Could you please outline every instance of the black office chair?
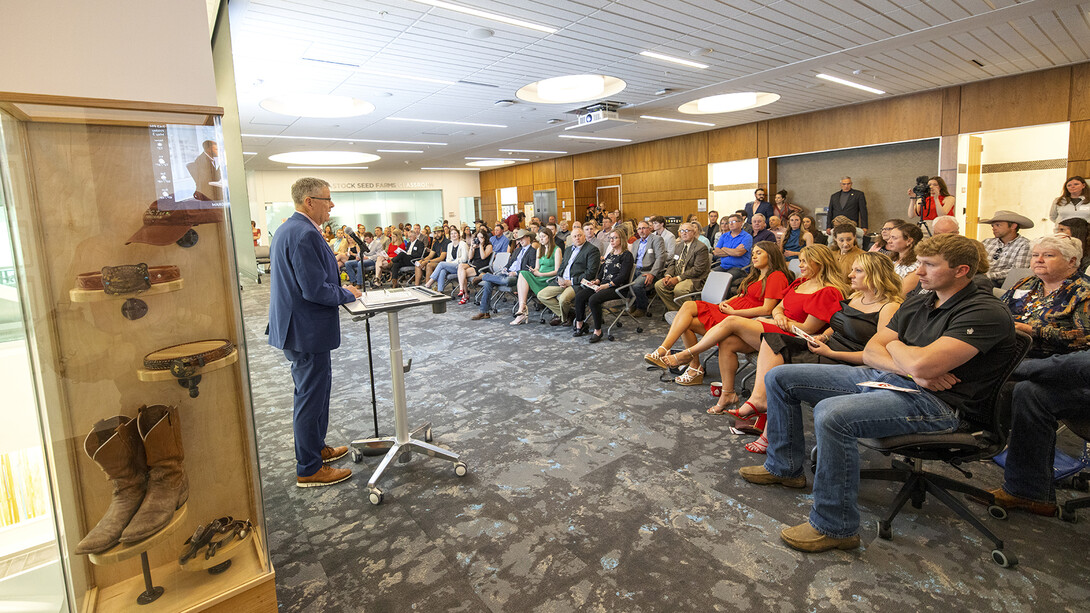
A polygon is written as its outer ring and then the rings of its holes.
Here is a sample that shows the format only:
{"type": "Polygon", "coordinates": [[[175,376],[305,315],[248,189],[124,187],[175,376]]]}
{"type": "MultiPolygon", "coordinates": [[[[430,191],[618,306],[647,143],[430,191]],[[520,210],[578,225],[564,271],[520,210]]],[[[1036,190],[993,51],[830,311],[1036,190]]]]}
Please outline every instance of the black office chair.
{"type": "MultiPolygon", "coordinates": [[[[1077,509],[1090,507],[1090,495],[1067,500],[1064,504],[1059,506],[1059,518],[1069,522],[1076,522],[1078,518],[1077,509]]],[[[1071,418],[1062,420],[1069,430],[1085,440],[1090,442],[1090,418],[1071,418]]],[[[1090,480],[1090,473],[1082,472],[1070,478],[1072,488],[1082,491],[1087,491],[1090,480]]],[[[1090,453],[1090,446],[1084,450],[1084,460],[1090,453]]]]}
{"type": "MultiPolygon", "coordinates": [[[[911,501],[914,508],[921,508],[927,494],[931,494],[969,523],[994,544],[992,559],[1001,567],[1012,567],[1017,564],[1017,557],[1004,552],[1004,543],[968,510],[964,502],[954,497],[951,492],[959,492],[990,502],[989,513],[999,519],[1006,519],[1006,510],[994,504],[994,496],[987,491],[958,480],[924,470],[923,461],[934,460],[945,462],[970,479],[973,474],[962,466],[968,463],[992,458],[1006,447],[1009,430],[1010,402],[1000,402],[1001,383],[992,390],[987,404],[992,410],[991,420],[984,430],[973,432],[959,430],[948,434],[919,433],[876,439],[860,439],[859,444],[884,454],[904,456],[905,461],[893,460],[891,468],[860,470],[860,479],[868,479],[903,482],[903,486],[896,496],[885,517],[878,521],[878,537],[892,539],[891,524],[906,502],[911,501]]],[[[1032,345],[1032,339],[1025,333],[1017,332],[1016,349],[1004,372],[1001,382],[1006,381],[1032,345]]]]}

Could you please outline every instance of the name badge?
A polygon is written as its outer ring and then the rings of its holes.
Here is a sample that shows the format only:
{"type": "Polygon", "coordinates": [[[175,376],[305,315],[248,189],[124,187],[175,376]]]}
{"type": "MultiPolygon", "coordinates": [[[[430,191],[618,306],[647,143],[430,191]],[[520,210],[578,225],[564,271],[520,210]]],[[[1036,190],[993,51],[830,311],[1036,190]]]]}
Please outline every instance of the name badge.
{"type": "Polygon", "coordinates": [[[1017,300],[1018,299],[1020,299],[1029,293],[1029,290],[1023,289],[1021,290],[1016,290],[1013,294],[1013,298],[1017,300]]]}
{"type": "Polygon", "coordinates": [[[680,255],[675,254],[673,257],[674,260],[681,260],[680,255]]]}

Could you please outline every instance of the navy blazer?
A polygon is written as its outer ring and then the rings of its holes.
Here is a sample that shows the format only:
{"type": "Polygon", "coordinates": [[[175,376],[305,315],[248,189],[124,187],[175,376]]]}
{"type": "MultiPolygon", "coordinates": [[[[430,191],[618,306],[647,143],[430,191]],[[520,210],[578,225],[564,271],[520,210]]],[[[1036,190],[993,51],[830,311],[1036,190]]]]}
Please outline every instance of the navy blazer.
{"type": "Polygon", "coordinates": [[[845,206],[840,207],[840,199],[843,189],[831,194],[827,215],[827,229],[831,229],[834,224],[833,220],[838,216],[843,215],[850,219],[860,228],[869,228],[867,204],[864,192],[852,188],[848,193],[848,197],[845,206]]]}
{"type": "Polygon", "coordinates": [[[300,212],[296,212],[279,227],[273,237],[271,247],[271,290],[268,328],[269,344],[277,348],[306,353],[320,353],[337,348],[340,343],[340,334],[338,306],[355,301],[355,297],[347,290],[341,287],[337,262],[327,243],[312,222],[300,212]]]}

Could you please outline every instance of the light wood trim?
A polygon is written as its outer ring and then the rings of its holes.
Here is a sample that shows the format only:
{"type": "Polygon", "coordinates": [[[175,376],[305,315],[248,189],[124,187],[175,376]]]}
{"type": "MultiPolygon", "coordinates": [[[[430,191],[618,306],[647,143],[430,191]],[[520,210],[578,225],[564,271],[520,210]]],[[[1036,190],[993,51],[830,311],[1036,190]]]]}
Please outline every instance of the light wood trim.
{"type": "Polygon", "coordinates": [[[41,104],[46,105],[142,111],[163,112],[202,115],[223,115],[223,108],[216,106],[195,105],[171,103],[80,97],[12,92],[0,92],[0,101],[13,103],[41,104]]]}
{"type": "Polygon", "coordinates": [[[29,121],[30,117],[20,109],[17,105],[8,102],[0,101],[0,109],[6,112],[15,118],[21,121],[29,121]]]}
{"type": "Polygon", "coordinates": [[[555,164],[554,160],[546,160],[532,163],[533,181],[536,184],[554,183],[556,179],[555,164]]]}
{"type": "Polygon", "coordinates": [[[707,162],[712,163],[749,159],[758,157],[757,148],[757,122],[748,124],[719,129],[708,132],[708,146],[707,162]]]}
{"type": "Polygon", "coordinates": [[[1090,120],[1084,121],[1072,121],[1069,125],[1069,142],[1068,161],[1090,160],[1090,120]]]}
{"type": "Polygon", "coordinates": [[[1090,62],[1071,67],[1071,87],[1069,121],[1090,120],[1090,62]]]}
{"type": "Polygon", "coordinates": [[[941,135],[956,135],[960,133],[960,117],[961,87],[950,87],[942,90],[942,108],[941,135]]]}

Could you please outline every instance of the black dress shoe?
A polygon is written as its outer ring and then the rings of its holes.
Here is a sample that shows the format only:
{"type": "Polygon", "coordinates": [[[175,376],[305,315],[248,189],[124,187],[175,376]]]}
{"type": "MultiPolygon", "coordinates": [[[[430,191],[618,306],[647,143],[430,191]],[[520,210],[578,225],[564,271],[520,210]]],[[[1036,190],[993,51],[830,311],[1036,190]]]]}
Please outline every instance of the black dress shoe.
{"type": "Polygon", "coordinates": [[[579,327],[574,330],[572,337],[581,337],[585,335],[586,331],[584,327],[579,327]]]}
{"type": "Polygon", "coordinates": [[[603,338],[601,334],[595,334],[591,333],[589,340],[589,343],[596,343],[601,342],[603,338]]]}
{"type": "Polygon", "coordinates": [[[557,326],[561,325],[562,321],[559,317],[554,316],[550,322],[549,322],[551,326],[557,326]]]}

